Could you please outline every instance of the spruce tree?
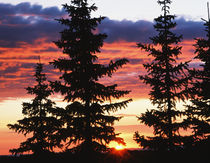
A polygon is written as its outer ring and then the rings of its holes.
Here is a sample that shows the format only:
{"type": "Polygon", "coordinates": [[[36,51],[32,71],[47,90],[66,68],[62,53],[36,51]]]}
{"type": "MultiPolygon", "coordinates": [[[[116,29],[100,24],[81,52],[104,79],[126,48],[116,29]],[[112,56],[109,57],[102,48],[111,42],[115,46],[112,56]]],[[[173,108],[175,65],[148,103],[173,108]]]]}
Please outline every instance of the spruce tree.
{"type": "Polygon", "coordinates": [[[176,150],[178,146],[182,144],[182,137],[179,133],[180,128],[187,128],[186,124],[181,121],[177,121],[183,114],[183,112],[176,108],[176,102],[180,100],[184,101],[188,94],[186,88],[188,84],[188,77],[186,73],[188,69],[188,62],[181,63],[177,63],[178,56],[181,54],[181,49],[182,47],[177,44],[182,40],[182,36],[177,36],[172,30],[176,27],[176,23],[174,21],[175,17],[174,15],[170,15],[169,10],[170,9],[169,4],[171,4],[171,0],[158,0],[158,4],[162,6],[163,15],[161,15],[155,19],[155,23],[154,27],[158,34],[157,36],[150,38],[153,44],[146,44],[138,43],[138,47],[148,52],[150,56],[154,57],[154,60],[150,63],[144,64],[144,66],[147,71],[147,75],[141,75],[140,78],[145,83],[151,86],[152,89],[149,94],[152,104],[158,108],[156,109],[148,110],[137,119],[142,123],[150,127],[154,128],[154,137],[146,137],[136,132],[134,136],[134,140],[141,146],[144,148],[155,150],[176,150]]]}
{"type": "Polygon", "coordinates": [[[64,140],[71,150],[74,149],[78,151],[98,151],[107,150],[107,145],[110,141],[114,141],[125,144],[122,138],[118,137],[119,133],[115,133],[113,125],[115,121],[119,121],[121,117],[112,116],[110,113],[126,106],[130,100],[126,100],[121,102],[112,102],[111,98],[118,99],[129,93],[129,91],[125,91],[117,90],[117,84],[110,85],[106,86],[98,81],[104,77],[111,77],[114,72],[129,61],[126,59],[121,59],[116,61],[112,61],[106,66],[99,63],[96,53],[100,53],[100,49],[103,45],[103,41],[108,35],[95,32],[98,25],[105,17],[92,18],[90,13],[98,8],[94,5],[89,5],[87,0],[72,0],[70,5],[66,4],[63,6],[70,18],[62,18],[57,21],[67,27],[61,33],[61,38],[54,43],[61,49],[66,56],[66,57],[55,60],[51,63],[54,67],[59,69],[62,74],[59,81],[51,82],[55,92],[59,92],[64,96],[64,100],[70,104],[59,114],[65,124],[62,130],[60,130],[60,140],[64,140]],[[76,149],[71,147],[76,145],[76,149]]]}
{"type": "Polygon", "coordinates": [[[29,135],[26,141],[21,143],[19,148],[9,150],[13,154],[21,154],[25,152],[32,152],[33,154],[41,156],[52,151],[54,147],[61,146],[55,142],[53,136],[58,130],[62,125],[60,122],[53,114],[57,108],[54,107],[55,103],[51,101],[48,97],[52,94],[52,90],[48,87],[50,86],[46,83],[46,76],[43,72],[43,64],[38,63],[36,67],[36,71],[34,76],[36,79],[36,85],[32,87],[27,87],[26,89],[28,94],[36,96],[31,102],[24,102],[23,104],[22,113],[25,117],[14,124],[8,124],[9,129],[13,130],[16,132],[24,134],[25,136],[29,135]]]}
{"type": "Polygon", "coordinates": [[[209,147],[210,143],[210,20],[207,21],[203,19],[205,22],[204,26],[205,26],[206,35],[206,39],[202,38],[198,38],[194,40],[196,40],[196,44],[194,45],[196,49],[195,52],[196,56],[195,59],[200,60],[201,64],[199,68],[194,69],[190,71],[193,78],[193,84],[192,82],[193,87],[191,89],[192,97],[191,101],[191,105],[188,105],[186,110],[187,120],[186,120],[190,125],[193,132],[192,139],[193,141],[191,145],[193,146],[200,147],[209,147]]]}

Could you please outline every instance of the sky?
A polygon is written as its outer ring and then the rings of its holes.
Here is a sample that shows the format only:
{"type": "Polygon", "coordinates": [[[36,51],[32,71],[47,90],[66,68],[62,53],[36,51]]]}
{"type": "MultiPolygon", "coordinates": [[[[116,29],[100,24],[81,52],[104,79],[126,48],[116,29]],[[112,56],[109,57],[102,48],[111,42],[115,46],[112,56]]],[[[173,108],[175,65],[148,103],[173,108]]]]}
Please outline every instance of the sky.
{"type": "MultiPolygon", "coordinates": [[[[10,148],[18,147],[19,143],[25,139],[22,135],[18,135],[7,129],[6,124],[13,123],[22,118],[21,109],[22,102],[30,101],[33,97],[26,94],[25,87],[33,85],[34,66],[38,61],[38,56],[41,56],[41,60],[45,65],[45,72],[50,80],[56,80],[59,74],[57,70],[53,69],[48,63],[61,56],[61,51],[51,42],[59,39],[59,33],[64,27],[58,24],[54,19],[65,16],[65,12],[60,5],[70,1],[60,0],[41,1],[35,0],[7,0],[6,4],[4,0],[0,0],[0,155],[7,154],[10,148]]],[[[125,140],[127,144],[126,148],[137,148],[138,146],[132,139],[135,131],[139,131],[144,134],[148,135],[152,135],[152,129],[142,125],[138,122],[136,117],[148,109],[154,108],[148,99],[148,95],[150,88],[143,83],[138,79],[138,75],[146,74],[142,64],[152,60],[147,54],[136,47],[136,42],[149,42],[148,38],[154,36],[156,33],[153,28],[153,19],[161,14],[161,7],[153,0],[90,0],[89,3],[95,3],[99,10],[92,16],[106,16],[107,18],[98,27],[98,31],[108,35],[100,54],[98,54],[99,62],[103,64],[107,64],[111,60],[127,57],[130,62],[114,74],[112,78],[100,79],[104,84],[117,83],[120,89],[131,90],[131,93],[126,98],[133,98],[133,102],[129,104],[127,108],[113,114],[125,117],[115,124],[116,131],[122,133],[121,135],[125,140]]],[[[183,47],[180,61],[192,60],[194,56],[193,39],[199,37],[205,37],[203,23],[200,18],[207,19],[207,13],[206,0],[174,0],[171,6],[171,14],[177,15],[176,21],[178,25],[174,31],[175,33],[183,35],[183,39],[181,44],[183,47]]],[[[62,97],[58,95],[54,97],[58,105],[64,106],[65,104],[61,102],[62,97]]],[[[198,66],[198,62],[193,60],[190,66],[194,67],[198,66]]],[[[182,109],[182,104],[179,104],[182,109]]]]}

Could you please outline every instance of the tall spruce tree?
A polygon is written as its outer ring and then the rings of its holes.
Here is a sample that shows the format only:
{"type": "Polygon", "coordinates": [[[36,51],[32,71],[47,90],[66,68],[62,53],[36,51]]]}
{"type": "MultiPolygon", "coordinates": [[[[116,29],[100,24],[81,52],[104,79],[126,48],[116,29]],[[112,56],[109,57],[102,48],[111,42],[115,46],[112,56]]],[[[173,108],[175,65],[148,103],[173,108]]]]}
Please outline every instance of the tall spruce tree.
{"type": "Polygon", "coordinates": [[[116,111],[121,108],[125,108],[130,100],[126,100],[121,102],[114,103],[110,102],[112,98],[118,99],[123,96],[128,94],[130,91],[125,91],[117,90],[117,85],[115,84],[107,86],[99,82],[99,79],[106,76],[111,77],[113,72],[114,72],[129,61],[126,59],[121,59],[116,61],[112,61],[106,66],[99,64],[96,53],[100,53],[100,49],[103,45],[103,41],[108,36],[105,34],[96,33],[96,28],[105,17],[92,18],[90,13],[98,8],[94,4],[89,6],[87,0],[72,0],[70,5],[67,4],[63,5],[64,8],[69,15],[69,18],[62,18],[57,21],[67,27],[61,33],[61,38],[57,41],[55,43],[63,52],[67,57],[58,59],[51,63],[62,72],[62,74],[59,81],[51,82],[55,92],[59,92],[64,96],[64,100],[70,104],[61,112],[60,116],[65,124],[62,130],[60,130],[60,139],[65,141],[71,150],[72,145],[77,146],[74,149],[81,151],[85,150],[88,151],[99,151],[107,149],[107,145],[110,141],[114,141],[125,144],[122,138],[118,137],[119,133],[115,133],[113,125],[115,121],[119,121],[121,117],[111,116],[110,113],[116,111]]]}
{"type": "Polygon", "coordinates": [[[191,75],[192,75],[194,79],[193,82],[193,86],[191,90],[192,92],[193,97],[191,101],[191,105],[188,105],[187,108],[186,112],[187,116],[187,120],[186,121],[190,123],[191,128],[193,131],[192,139],[193,141],[191,145],[198,147],[209,147],[210,143],[210,19],[207,21],[203,19],[205,22],[204,26],[205,26],[206,35],[206,39],[202,38],[198,38],[194,40],[196,40],[196,44],[194,45],[196,49],[194,53],[198,55],[194,58],[200,60],[201,62],[200,68],[195,69],[191,71],[191,75]]]}
{"type": "Polygon", "coordinates": [[[140,80],[143,80],[144,82],[152,87],[152,89],[150,92],[150,99],[153,105],[157,106],[157,109],[148,110],[139,117],[138,116],[138,120],[148,126],[154,128],[154,137],[147,137],[143,136],[136,132],[134,136],[134,140],[144,148],[155,150],[176,150],[178,146],[182,144],[182,138],[179,132],[180,128],[186,128],[186,124],[181,121],[176,120],[183,115],[183,112],[176,108],[176,102],[180,100],[184,101],[188,94],[185,88],[188,84],[188,78],[186,74],[188,67],[188,62],[182,63],[177,63],[178,56],[181,54],[181,48],[183,47],[177,45],[181,40],[183,36],[178,36],[171,31],[176,27],[176,23],[174,21],[175,17],[174,15],[170,15],[169,10],[170,9],[169,4],[171,4],[171,0],[157,0],[158,4],[162,6],[163,15],[161,15],[155,19],[156,25],[155,23],[154,27],[158,33],[157,36],[150,38],[153,44],[145,44],[139,43],[138,47],[148,52],[150,56],[154,57],[154,60],[150,63],[144,64],[145,70],[146,68],[148,74],[140,76],[140,80]]]}
{"type": "Polygon", "coordinates": [[[32,152],[33,154],[41,156],[52,151],[54,147],[60,147],[60,144],[57,144],[53,137],[58,130],[62,125],[58,119],[52,114],[56,111],[55,106],[54,108],[55,103],[51,101],[48,97],[52,94],[52,90],[48,87],[50,86],[46,83],[46,76],[43,72],[43,64],[38,63],[36,67],[36,71],[34,76],[35,76],[37,84],[35,86],[26,88],[28,94],[35,95],[35,98],[30,102],[23,102],[22,114],[25,116],[22,120],[18,120],[18,122],[14,124],[8,124],[9,129],[13,130],[16,132],[21,133],[25,135],[29,135],[26,141],[21,143],[19,148],[9,150],[13,154],[21,154],[25,152],[32,152]]]}

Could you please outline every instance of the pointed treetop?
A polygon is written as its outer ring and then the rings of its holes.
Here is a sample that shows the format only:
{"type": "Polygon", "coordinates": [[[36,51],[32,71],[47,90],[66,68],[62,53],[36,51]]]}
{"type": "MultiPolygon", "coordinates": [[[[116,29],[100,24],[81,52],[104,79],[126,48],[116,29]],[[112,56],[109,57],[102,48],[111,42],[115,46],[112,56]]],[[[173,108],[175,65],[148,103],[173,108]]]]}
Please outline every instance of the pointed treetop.
{"type": "MultiPolygon", "coordinates": [[[[71,0],[71,4],[73,4],[79,7],[86,6],[88,5],[87,0],[71,0]]],[[[66,3],[64,6],[68,6],[66,3]]]]}
{"type": "Polygon", "coordinates": [[[38,56],[39,64],[41,64],[41,56],[40,55],[38,56]]]}
{"type": "Polygon", "coordinates": [[[206,23],[210,22],[210,15],[209,6],[209,2],[207,2],[207,10],[208,16],[208,20],[206,20],[203,18],[200,19],[206,22],[206,23]]]}
{"type": "Polygon", "coordinates": [[[209,10],[209,2],[207,2],[207,7],[208,17],[208,21],[210,21],[209,10]]]}
{"type": "Polygon", "coordinates": [[[163,5],[170,4],[173,2],[171,0],[158,0],[158,2],[160,5],[165,4],[163,5]]]}
{"type": "Polygon", "coordinates": [[[169,14],[169,12],[170,7],[167,5],[172,3],[172,1],[170,0],[158,0],[158,4],[163,5],[162,10],[163,12],[164,10],[164,14],[165,16],[168,12],[169,14]]]}
{"type": "Polygon", "coordinates": [[[208,16],[208,20],[210,23],[210,19],[209,6],[209,2],[207,2],[207,6],[208,16]]]}
{"type": "Polygon", "coordinates": [[[208,39],[209,42],[210,40],[210,15],[209,6],[209,2],[207,2],[207,10],[208,16],[208,20],[207,20],[203,18],[200,19],[203,20],[205,22],[204,25],[206,27],[205,31],[207,32],[207,35],[206,35],[208,39]]]}
{"type": "Polygon", "coordinates": [[[87,0],[72,0],[73,3],[76,3],[79,4],[77,3],[82,4],[83,2],[87,3],[87,0]]]}

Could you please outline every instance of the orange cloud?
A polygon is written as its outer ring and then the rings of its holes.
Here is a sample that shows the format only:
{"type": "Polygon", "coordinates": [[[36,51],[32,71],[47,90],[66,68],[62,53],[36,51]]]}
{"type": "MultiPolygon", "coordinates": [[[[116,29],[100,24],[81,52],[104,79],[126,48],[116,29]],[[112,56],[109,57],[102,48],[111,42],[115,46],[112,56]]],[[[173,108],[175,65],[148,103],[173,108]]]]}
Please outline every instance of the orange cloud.
{"type": "MultiPolygon", "coordinates": [[[[0,80],[0,91],[1,89],[0,97],[1,99],[9,97],[25,97],[24,88],[28,86],[33,84],[33,76],[35,63],[39,62],[38,61],[38,57],[41,56],[41,62],[45,64],[45,69],[48,76],[50,80],[58,80],[58,70],[54,69],[53,66],[49,66],[49,62],[50,62],[57,58],[66,56],[52,43],[48,43],[45,38],[40,39],[36,40],[34,44],[22,43],[21,47],[7,48],[0,48],[1,55],[0,56],[0,74],[1,72],[0,80]],[[12,89],[12,91],[8,91],[12,89]]],[[[137,47],[135,42],[131,42],[119,41],[121,42],[108,43],[104,43],[101,53],[97,54],[99,59],[98,63],[104,64],[108,64],[111,60],[115,60],[123,58],[127,58],[130,62],[114,73],[112,78],[107,77],[100,80],[105,84],[110,84],[117,83],[120,89],[129,90],[133,91],[127,96],[134,98],[143,98],[148,97],[149,87],[144,84],[139,80],[138,76],[145,74],[145,70],[143,66],[143,63],[151,62],[152,56],[148,57],[146,52],[142,51],[137,47]]],[[[193,52],[194,50],[192,46],[194,41],[187,40],[182,42],[183,47],[182,51],[182,55],[180,55],[180,61],[192,60],[194,56],[193,52]]]]}

